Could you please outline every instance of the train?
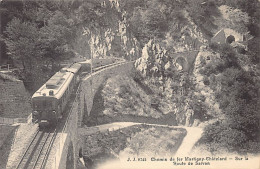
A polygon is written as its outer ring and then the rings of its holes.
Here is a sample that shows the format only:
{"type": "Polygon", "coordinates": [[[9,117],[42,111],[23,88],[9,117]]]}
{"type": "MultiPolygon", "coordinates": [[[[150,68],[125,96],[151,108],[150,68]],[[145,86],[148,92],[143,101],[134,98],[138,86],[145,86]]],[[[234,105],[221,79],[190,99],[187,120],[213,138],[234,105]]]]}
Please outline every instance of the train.
{"type": "Polygon", "coordinates": [[[95,68],[104,66],[115,63],[115,62],[124,61],[125,61],[125,60],[117,58],[108,58],[110,59],[104,58],[93,58],[95,59],[90,60],[92,59],[85,60],[87,61],[79,62],[83,67],[84,71],[90,71],[91,67],[91,63],[94,70],[95,68]]]}
{"type": "MultiPolygon", "coordinates": [[[[35,92],[32,97],[32,108],[33,106],[32,121],[34,123],[38,123],[40,129],[41,128],[54,127],[58,124],[59,120],[63,117],[65,110],[67,104],[70,99],[72,92],[74,92],[75,86],[79,83],[80,79],[80,74],[84,71],[89,71],[91,66],[91,60],[86,60],[88,61],[75,63],[63,68],[59,71],[55,73],[52,77],[35,92]]],[[[112,64],[119,60],[116,58],[111,58],[107,59],[92,59],[92,65],[93,69],[107,65],[112,64]]]]}

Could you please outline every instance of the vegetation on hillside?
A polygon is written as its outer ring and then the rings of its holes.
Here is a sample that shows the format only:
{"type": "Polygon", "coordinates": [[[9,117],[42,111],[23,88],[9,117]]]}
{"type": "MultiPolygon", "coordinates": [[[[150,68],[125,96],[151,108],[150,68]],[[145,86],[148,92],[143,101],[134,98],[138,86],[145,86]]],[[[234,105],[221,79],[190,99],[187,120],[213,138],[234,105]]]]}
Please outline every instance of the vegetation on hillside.
{"type": "MultiPolygon", "coordinates": [[[[230,45],[226,44],[224,45],[217,45],[216,51],[220,53],[221,61],[212,66],[205,66],[200,72],[207,77],[213,77],[208,79],[207,85],[216,91],[215,92],[216,99],[220,105],[220,108],[225,116],[225,119],[220,120],[211,125],[207,126],[205,130],[204,135],[201,139],[201,142],[207,145],[209,150],[214,153],[226,147],[230,152],[247,153],[247,152],[254,153],[259,152],[259,131],[260,127],[259,120],[259,88],[260,82],[254,71],[246,71],[240,66],[244,63],[240,63],[238,55],[230,45]],[[221,85],[221,90],[216,90],[216,88],[219,82],[221,85]]],[[[247,57],[245,54],[243,57],[247,57]]]]}
{"type": "Polygon", "coordinates": [[[2,1],[0,6],[2,10],[1,13],[5,16],[3,20],[2,38],[5,43],[8,56],[11,58],[16,67],[20,68],[19,75],[20,79],[24,80],[25,84],[29,84],[33,90],[45,81],[53,72],[57,71],[57,66],[60,61],[73,56],[73,54],[70,50],[69,44],[75,35],[75,28],[73,20],[70,17],[68,13],[68,7],[61,2],[57,1],[2,1]]]}
{"type": "MultiPolygon", "coordinates": [[[[208,150],[213,153],[221,153],[221,151],[232,152],[236,152],[241,154],[252,153],[259,153],[260,149],[260,144],[259,146],[260,138],[259,131],[260,127],[259,104],[259,88],[260,82],[259,75],[260,71],[259,66],[259,47],[255,47],[260,45],[259,38],[259,28],[260,24],[259,19],[260,14],[259,7],[259,2],[252,0],[251,2],[238,0],[236,1],[217,1],[216,5],[227,5],[236,9],[237,8],[248,14],[250,17],[249,22],[245,25],[250,33],[253,37],[248,42],[248,51],[241,53],[241,51],[235,49],[228,44],[219,45],[217,44],[210,44],[210,47],[216,52],[220,54],[221,61],[213,63],[215,65],[207,65],[201,69],[201,73],[204,75],[208,82],[207,85],[211,88],[216,91],[215,94],[217,101],[220,105],[220,108],[225,116],[225,119],[219,120],[213,124],[206,127],[205,131],[200,143],[207,145],[208,150]],[[220,90],[216,90],[218,83],[221,87],[220,90]]],[[[244,23],[243,22],[235,24],[242,27],[243,27],[244,23]]]]}
{"type": "Polygon", "coordinates": [[[89,168],[94,167],[107,161],[113,159],[125,158],[141,156],[145,157],[147,154],[149,157],[152,155],[156,157],[166,156],[166,155],[170,156],[175,154],[182,141],[186,134],[186,129],[174,129],[166,127],[142,125],[135,125],[117,130],[113,131],[100,132],[90,135],[86,136],[84,141],[88,143],[83,150],[83,158],[89,168]]]}
{"type": "Polygon", "coordinates": [[[129,29],[133,32],[134,36],[140,41],[143,47],[150,39],[157,39],[161,40],[165,38],[166,34],[170,29],[172,34],[178,34],[177,31],[187,23],[182,10],[185,4],[182,2],[167,0],[160,1],[158,0],[146,0],[144,1],[136,0],[129,2],[126,0],[122,2],[122,8],[127,11],[129,11],[127,14],[127,19],[130,25],[129,29]]]}
{"type": "Polygon", "coordinates": [[[145,157],[146,156],[165,157],[169,157],[175,154],[179,147],[186,133],[185,129],[174,129],[159,127],[150,127],[152,128],[147,128],[143,129],[139,132],[131,135],[131,139],[128,139],[128,141],[126,147],[123,152],[120,153],[126,154],[131,157],[141,156],[145,157]]]}

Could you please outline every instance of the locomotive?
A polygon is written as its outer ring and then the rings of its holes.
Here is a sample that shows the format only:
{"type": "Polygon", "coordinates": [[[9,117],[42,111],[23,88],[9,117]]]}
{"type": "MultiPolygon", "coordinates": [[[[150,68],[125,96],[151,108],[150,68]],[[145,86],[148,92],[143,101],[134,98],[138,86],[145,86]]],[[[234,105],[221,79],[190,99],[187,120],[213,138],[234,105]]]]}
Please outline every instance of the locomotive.
{"type": "MultiPolygon", "coordinates": [[[[32,99],[33,112],[32,115],[32,121],[39,124],[39,128],[51,127],[55,127],[58,123],[59,119],[61,119],[66,106],[70,98],[70,96],[76,84],[78,84],[80,79],[79,77],[82,72],[86,70],[90,70],[91,62],[89,59],[88,61],[79,63],[75,63],[67,67],[63,68],[58,72],[51,77],[44,85],[33,94],[32,99]]],[[[92,59],[92,67],[95,68],[111,64],[118,60],[114,58],[107,59],[92,59]]]]}
{"type": "Polygon", "coordinates": [[[53,126],[57,123],[59,119],[61,119],[66,105],[70,97],[70,95],[74,87],[79,81],[79,75],[81,71],[81,64],[76,63],[66,68],[63,68],[58,72],[51,77],[44,85],[33,94],[32,99],[33,110],[32,117],[32,121],[38,123],[40,128],[49,126],[53,126]]]}

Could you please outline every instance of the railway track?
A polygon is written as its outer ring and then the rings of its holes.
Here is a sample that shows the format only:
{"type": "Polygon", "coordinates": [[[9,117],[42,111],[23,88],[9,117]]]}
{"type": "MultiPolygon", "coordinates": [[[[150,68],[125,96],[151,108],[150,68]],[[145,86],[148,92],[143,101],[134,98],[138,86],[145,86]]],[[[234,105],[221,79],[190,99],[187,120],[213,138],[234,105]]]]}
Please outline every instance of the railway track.
{"type": "Polygon", "coordinates": [[[23,155],[21,159],[16,167],[16,169],[36,169],[34,168],[40,169],[44,168],[47,161],[48,156],[50,152],[52,146],[57,134],[56,129],[55,130],[51,132],[41,131],[38,130],[34,136],[32,140],[29,144],[23,155]]]}

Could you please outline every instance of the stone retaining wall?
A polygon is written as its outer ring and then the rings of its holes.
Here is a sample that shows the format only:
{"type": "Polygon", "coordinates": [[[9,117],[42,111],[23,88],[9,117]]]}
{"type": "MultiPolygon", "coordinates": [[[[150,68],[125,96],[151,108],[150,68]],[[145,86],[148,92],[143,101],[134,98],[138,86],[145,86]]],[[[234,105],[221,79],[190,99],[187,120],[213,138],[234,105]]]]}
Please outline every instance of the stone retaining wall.
{"type": "Polygon", "coordinates": [[[30,95],[26,90],[22,81],[19,80],[15,81],[6,80],[0,79],[0,116],[4,118],[27,118],[30,113],[32,113],[31,99],[30,95]]]}
{"type": "Polygon", "coordinates": [[[6,124],[11,125],[17,123],[28,123],[32,122],[32,114],[31,114],[26,118],[6,118],[0,117],[0,124],[6,124]]]}

